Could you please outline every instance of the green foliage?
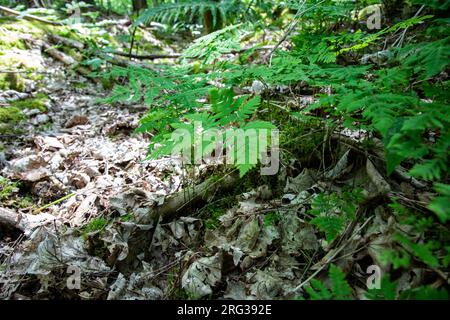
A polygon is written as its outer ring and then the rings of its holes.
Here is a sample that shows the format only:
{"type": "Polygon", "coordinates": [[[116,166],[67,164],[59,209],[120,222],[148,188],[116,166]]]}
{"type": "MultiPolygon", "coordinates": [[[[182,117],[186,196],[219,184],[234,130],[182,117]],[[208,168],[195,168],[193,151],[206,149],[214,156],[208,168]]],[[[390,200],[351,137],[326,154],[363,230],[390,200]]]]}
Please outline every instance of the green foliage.
{"type": "Polygon", "coordinates": [[[324,193],[320,193],[312,200],[310,213],[316,217],[309,222],[313,225],[317,227],[320,231],[324,232],[327,242],[330,242],[337,238],[344,229],[347,222],[352,220],[355,218],[355,214],[358,203],[362,200],[361,190],[357,189],[354,189],[350,191],[345,191],[340,194],[332,193],[328,195],[324,193]]]}
{"type": "Polygon", "coordinates": [[[243,31],[238,31],[239,25],[233,25],[219,30],[195,40],[193,44],[183,52],[183,58],[197,58],[203,60],[203,64],[209,64],[219,57],[224,53],[228,53],[234,50],[240,50],[240,36],[243,31]]]}
{"type": "Polygon", "coordinates": [[[208,230],[213,230],[217,228],[219,226],[220,222],[219,218],[225,213],[222,208],[217,207],[213,207],[208,209],[209,218],[206,219],[205,224],[205,228],[208,230]]]}
{"type": "Polygon", "coordinates": [[[235,23],[239,19],[249,19],[258,15],[255,7],[260,8],[268,9],[268,5],[267,1],[262,1],[258,0],[247,3],[249,1],[237,0],[201,0],[197,1],[189,0],[174,0],[161,2],[155,6],[147,9],[141,14],[137,20],[136,24],[145,23],[152,21],[158,21],[164,23],[173,23],[181,21],[185,23],[196,23],[208,26],[209,23],[214,30],[227,25],[235,23]]]}
{"type": "Polygon", "coordinates": [[[397,297],[397,285],[395,282],[391,282],[389,275],[385,275],[381,280],[380,287],[379,289],[373,288],[368,290],[366,294],[366,298],[372,300],[395,300],[397,297]]]}
{"type": "Polygon", "coordinates": [[[431,217],[426,217],[419,213],[410,210],[395,202],[390,205],[394,212],[396,218],[400,224],[405,225],[410,229],[409,235],[400,230],[394,234],[393,239],[397,244],[397,247],[384,250],[381,257],[385,265],[392,264],[394,269],[407,268],[411,265],[413,261],[417,261],[430,267],[435,268],[444,267],[448,266],[450,259],[448,248],[448,243],[450,243],[450,233],[444,225],[436,225],[431,217]],[[418,241],[420,235],[425,237],[426,241],[418,241]]]}
{"type": "Polygon", "coordinates": [[[264,215],[264,226],[267,227],[274,225],[279,221],[280,221],[280,217],[278,213],[276,212],[271,212],[264,215]]]}
{"type": "Polygon", "coordinates": [[[26,109],[37,109],[42,112],[46,112],[47,110],[47,104],[49,101],[49,99],[47,95],[43,93],[39,93],[35,96],[37,97],[27,99],[19,100],[12,102],[11,105],[21,110],[26,109]]]}
{"type": "MultiPolygon", "coordinates": [[[[277,50],[267,63],[252,64],[252,59],[219,59],[224,53],[241,48],[243,24],[229,26],[198,39],[183,53],[182,66],[169,68],[154,65],[155,71],[131,67],[125,69],[117,68],[110,73],[111,78],[127,79],[121,86],[117,86],[108,102],[123,101],[133,103],[143,100],[150,106],[149,111],[141,120],[140,132],[151,132],[150,156],[155,158],[170,154],[177,144],[171,134],[178,129],[184,129],[193,138],[196,131],[195,122],[202,122],[201,130],[217,129],[222,135],[227,129],[272,128],[279,118],[270,106],[274,100],[282,100],[281,108],[286,115],[281,125],[292,132],[281,134],[288,151],[293,152],[292,145],[298,144],[296,138],[303,139],[303,124],[313,124],[318,127],[365,129],[370,137],[366,143],[371,144],[371,137],[381,138],[385,149],[387,175],[391,174],[400,165],[408,169],[410,174],[434,185],[436,196],[427,207],[436,214],[408,210],[395,202],[392,207],[396,221],[407,226],[408,234],[401,230],[393,235],[390,249],[383,252],[381,258],[395,269],[406,269],[418,265],[428,268],[448,267],[450,260],[449,232],[444,224],[449,220],[450,189],[448,184],[450,137],[449,84],[448,80],[450,37],[448,30],[448,19],[439,18],[445,5],[436,1],[415,1],[428,7],[420,15],[400,20],[376,32],[360,26],[355,17],[360,9],[374,1],[357,2],[325,0],[321,1],[291,2],[291,13],[304,12],[301,18],[294,16],[298,21],[297,34],[292,39],[292,50],[277,50]],[[270,89],[270,95],[235,94],[256,81],[260,81],[266,89],[284,85],[290,89],[280,93],[270,89]],[[296,105],[294,110],[283,104],[290,99],[297,101],[299,95],[311,95],[317,102],[305,107],[296,105]],[[283,122],[285,118],[294,119],[292,124],[283,122]],[[200,60],[190,66],[191,59],[200,60]],[[268,111],[269,115],[262,115],[262,110],[268,111]]],[[[313,199],[309,213],[313,216],[309,222],[324,234],[326,241],[330,243],[341,235],[347,224],[354,219],[357,208],[362,199],[360,191],[322,194],[313,199]]],[[[212,1],[173,1],[148,10],[139,18],[140,23],[156,18],[162,21],[193,21],[192,11],[203,20],[203,13],[209,10],[216,12],[215,25],[242,22],[237,19],[223,19],[220,9],[212,9],[212,1]]],[[[311,299],[352,298],[352,293],[341,270],[334,266],[330,268],[330,285],[314,279],[306,290],[311,299]]],[[[370,299],[424,299],[428,297],[445,297],[447,292],[424,286],[398,293],[396,283],[384,278],[381,289],[368,291],[370,299]]],[[[302,144],[309,145],[307,152],[312,153],[322,141],[312,134],[302,144]]],[[[202,155],[209,155],[216,145],[215,141],[204,142],[202,155]]],[[[264,218],[264,225],[276,223],[275,215],[267,214],[264,218]]],[[[253,166],[241,165],[238,169],[242,175],[253,166]]],[[[212,228],[216,227],[214,219],[207,224],[212,228]]],[[[216,1],[214,5],[219,6],[225,1],[216,1]]],[[[186,149],[196,145],[186,143],[186,149]]]]}
{"type": "Polygon", "coordinates": [[[108,224],[108,220],[105,220],[107,219],[101,217],[97,217],[92,220],[86,225],[83,228],[83,233],[86,234],[87,234],[103,230],[106,226],[108,224]]]}
{"type": "Polygon", "coordinates": [[[411,289],[407,289],[399,292],[398,285],[396,282],[391,281],[389,276],[384,276],[381,281],[381,285],[379,289],[369,289],[366,294],[366,298],[373,300],[397,300],[395,299],[404,300],[448,300],[449,296],[448,291],[444,288],[437,289],[429,285],[427,286],[421,286],[411,289]]]}
{"type": "Polygon", "coordinates": [[[346,280],[345,274],[340,268],[331,263],[329,271],[329,276],[331,288],[327,288],[327,286],[322,282],[316,279],[312,279],[310,286],[305,287],[305,290],[308,294],[310,299],[315,300],[328,300],[332,299],[339,300],[349,300],[353,297],[351,288],[346,280]]]}
{"type": "Polygon", "coordinates": [[[0,176],[0,201],[3,201],[9,198],[17,189],[19,184],[17,182],[13,182],[8,179],[3,177],[4,176],[0,176]]]}
{"type": "Polygon", "coordinates": [[[450,220],[450,209],[449,205],[450,201],[450,185],[440,183],[436,183],[435,186],[436,191],[441,195],[437,197],[430,203],[429,207],[432,211],[436,213],[441,222],[444,223],[450,220]]]}

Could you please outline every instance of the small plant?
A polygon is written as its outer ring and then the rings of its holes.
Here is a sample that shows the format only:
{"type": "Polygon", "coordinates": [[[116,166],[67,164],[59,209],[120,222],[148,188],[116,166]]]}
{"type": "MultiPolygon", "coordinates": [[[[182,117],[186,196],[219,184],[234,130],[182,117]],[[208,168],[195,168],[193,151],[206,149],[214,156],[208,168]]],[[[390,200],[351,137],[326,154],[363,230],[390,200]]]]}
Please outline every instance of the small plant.
{"type": "Polygon", "coordinates": [[[339,300],[349,300],[353,297],[351,288],[346,280],[345,274],[340,268],[333,264],[331,264],[329,269],[330,287],[329,289],[322,281],[316,279],[312,279],[309,286],[305,287],[305,291],[309,294],[309,299],[314,300],[328,300],[332,299],[339,300]]]}
{"type": "Polygon", "coordinates": [[[209,212],[209,217],[205,222],[205,228],[208,230],[213,230],[217,228],[220,224],[219,218],[224,214],[224,213],[223,209],[214,207],[208,210],[209,212]]]}
{"type": "Polygon", "coordinates": [[[280,217],[278,213],[274,212],[271,212],[264,215],[264,226],[267,227],[275,225],[280,219],[280,217]]]}
{"type": "Polygon", "coordinates": [[[340,194],[334,193],[329,194],[321,193],[313,199],[309,213],[316,216],[309,222],[325,233],[326,239],[329,243],[335,239],[336,239],[343,230],[347,222],[354,219],[358,203],[362,200],[362,193],[360,189],[354,189],[350,191],[344,191],[340,194]]]}
{"type": "Polygon", "coordinates": [[[100,217],[96,217],[98,218],[95,218],[86,225],[83,228],[83,234],[87,234],[92,233],[103,230],[106,226],[108,224],[108,220],[105,220],[107,219],[100,217]]]}
{"type": "Polygon", "coordinates": [[[0,176],[0,201],[2,201],[8,199],[12,194],[18,190],[19,183],[17,182],[13,182],[8,179],[3,177],[4,176],[0,176]]]}

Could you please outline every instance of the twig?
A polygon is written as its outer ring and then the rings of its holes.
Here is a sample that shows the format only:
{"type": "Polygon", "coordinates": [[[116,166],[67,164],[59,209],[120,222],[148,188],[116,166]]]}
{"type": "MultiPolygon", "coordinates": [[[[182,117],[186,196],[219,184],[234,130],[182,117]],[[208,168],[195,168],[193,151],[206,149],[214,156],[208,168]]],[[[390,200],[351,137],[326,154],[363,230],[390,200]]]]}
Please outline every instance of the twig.
{"type": "Polygon", "coordinates": [[[78,193],[72,193],[70,194],[69,194],[48,204],[44,205],[44,206],[39,208],[34,211],[35,214],[40,212],[52,206],[53,205],[58,204],[58,203],[70,198],[73,196],[74,196],[78,193]]]}
{"type": "MultiPolygon", "coordinates": [[[[398,46],[396,47],[401,47],[403,43],[404,39],[406,35],[406,33],[409,28],[410,27],[406,27],[403,31],[400,37],[394,42],[393,47],[398,46]]],[[[417,17],[422,11],[425,7],[425,5],[422,5],[418,10],[414,16],[412,17],[417,17]]]]}
{"type": "MultiPolygon", "coordinates": [[[[292,22],[282,37],[271,51],[269,54],[269,65],[271,65],[272,59],[272,57],[274,53],[279,47],[288,37],[293,30],[294,30],[298,23],[301,16],[308,11],[309,11],[316,7],[325,1],[326,0],[322,0],[316,4],[304,10],[299,10],[294,17],[293,21],[292,22]]],[[[306,0],[303,0],[300,9],[301,9],[305,6],[306,0]]]]}
{"type": "MultiPolygon", "coordinates": [[[[348,242],[346,243],[345,243],[332,254],[326,261],[322,262],[322,266],[318,269],[309,277],[292,290],[292,292],[295,292],[299,290],[304,286],[307,284],[323,270],[330,262],[334,260],[334,259],[346,246],[348,242]]],[[[364,223],[349,239],[350,240],[360,231],[364,228],[373,217],[374,216],[370,216],[364,223]]]]}

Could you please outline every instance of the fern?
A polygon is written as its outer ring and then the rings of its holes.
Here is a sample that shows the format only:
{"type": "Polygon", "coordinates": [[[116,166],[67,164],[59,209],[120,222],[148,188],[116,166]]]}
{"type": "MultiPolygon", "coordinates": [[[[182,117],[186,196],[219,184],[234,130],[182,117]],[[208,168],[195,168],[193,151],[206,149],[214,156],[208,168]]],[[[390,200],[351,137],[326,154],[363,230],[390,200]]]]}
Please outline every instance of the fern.
{"type": "Polygon", "coordinates": [[[241,1],[235,0],[222,0],[218,1],[210,0],[201,0],[197,1],[187,0],[178,0],[165,3],[161,3],[151,8],[145,10],[139,17],[136,22],[138,24],[143,23],[147,23],[150,21],[157,21],[165,23],[172,23],[182,19],[189,22],[206,23],[203,19],[205,12],[210,12],[212,17],[212,22],[214,27],[219,26],[219,21],[229,21],[231,16],[236,16],[246,8],[241,1]]]}
{"type": "Polygon", "coordinates": [[[310,299],[315,300],[328,300],[332,299],[341,300],[348,300],[352,299],[352,291],[346,279],[345,273],[341,269],[332,263],[330,266],[329,273],[331,287],[329,290],[324,284],[324,283],[316,279],[312,279],[310,286],[305,287],[305,291],[309,294],[310,299]]]}
{"type": "Polygon", "coordinates": [[[415,243],[404,236],[398,233],[395,238],[397,241],[409,250],[420,260],[428,265],[432,267],[439,267],[439,260],[435,256],[431,250],[434,244],[433,242],[429,242],[425,244],[419,244],[415,243]]]}
{"type": "Polygon", "coordinates": [[[196,39],[192,45],[183,52],[183,58],[198,58],[203,60],[204,64],[209,64],[219,57],[224,53],[230,52],[233,50],[240,50],[240,36],[242,32],[237,30],[240,25],[233,25],[196,39]]]}
{"type": "Polygon", "coordinates": [[[435,189],[441,194],[432,200],[429,207],[432,211],[436,213],[441,222],[444,223],[450,220],[450,209],[448,204],[450,203],[450,185],[446,184],[439,183],[435,184],[435,189]]]}
{"type": "Polygon", "coordinates": [[[362,200],[361,190],[355,189],[350,192],[344,191],[340,196],[334,193],[329,195],[322,193],[318,195],[312,200],[310,213],[317,216],[311,220],[310,223],[315,226],[321,231],[325,233],[325,237],[328,243],[332,241],[338,237],[344,229],[347,222],[355,218],[356,204],[362,200]]]}
{"type": "Polygon", "coordinates": [[[448,291],[444,288],[434,288],[431,286],[421,286],[411,289],[407,289],[400,292],[399,291],[397,282],[392,282],[388,276],[384,276],[381,281],[381,287],[378,289],[369,289],[365,295],[367,299],[374,300],[393,300],[397,299],[404,300],[448,300],[449,296],[448,291]]]}
{"type": "Polygon", "coordinates": [[[392,283],[388,274],[381,279],[380,284],[380,288],[378,289],[375,288],[369,289],[365,295],[367,299],[374,300],[395,300],[397,297],[397,283],[393,282],[392,283]]]}

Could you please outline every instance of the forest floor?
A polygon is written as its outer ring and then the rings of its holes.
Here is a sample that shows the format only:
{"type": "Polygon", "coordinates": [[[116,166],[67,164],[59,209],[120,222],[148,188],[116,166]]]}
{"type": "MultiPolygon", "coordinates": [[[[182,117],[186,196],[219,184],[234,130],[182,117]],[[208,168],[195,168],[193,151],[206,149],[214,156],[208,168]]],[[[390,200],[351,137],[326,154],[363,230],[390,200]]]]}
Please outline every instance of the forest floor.
{"type": "MultiPolygon", "coordinates": [[[[46,52],[38,40],[47,41],[47,35],[34,25],[21,29],[23,22],[0,25],[1,37],[20,39],[3,50],[2,68],[9,70],[26,66],[23,79],[2,79],[10,82],[10,88],[0,91],[1,112],[9,112],[1,132],[0,164],[2,189],[0,210],[9,227],[0,229],[0,297],[5,299],[67,298],[80,299],[161,299],[183,298],[286,299],[300,296],[311,279],[320,276],[330,264],[335,264],[346,273],[352,273],[350,282],[357,297],[364,298],[368,267],[380,260],[381,249],[389,245],[394,231],[400,227],[384,207],[382,193],[391,192],[426,199],[431,195],[419,181],[398,173],[395,179],[387,180],[376,170],[377,157],[370,158],[355,144],[365,132],[346,131],[332,141],[334,165],[321,172],[324,150],[318,150],[317,159],[301,169],[293,164],[285,166],[273,180],[250,177],[237,183],[230,174],[231,182],[220,182],[221,187],[202,189],[203,205],[191,204],[190,186],[198,185],[216,172],[217,167],[204,165],[196,169],[186,168],[176,159],[147,160],[146,156],[150,135],[133,132],[147,108],[144,104],[107,104],[101,101],[109,94],[108,82],[83,75],[46,52]],[[341,190],[350,185],[354,187],[349,197],[365,199],[355,214],[361,219],[350,224],[342,236],[329,243],[306,221],[314,195],[323,190],[341,190]],[[189,200],[168,209],[164,206],[181,195],[189,200]],[[176,211],[172,219],[166,219],[158,212],[176,211]],[[25,57],[34,64],[29,66],[19,59],[25,57]],[[233,184],[232,190],[222,190],[228,184],[233,184]]],[[[436,269],[417,268],[398,276],[400,288],[406,288],[431,276],[437,284],[445,281],[446,275],[436,269]]],[[[336,199],[333,205],[345,213],[346,199],[336,199]]],[[[177,51],[163,44],[165,53],[177,51]]]]}

